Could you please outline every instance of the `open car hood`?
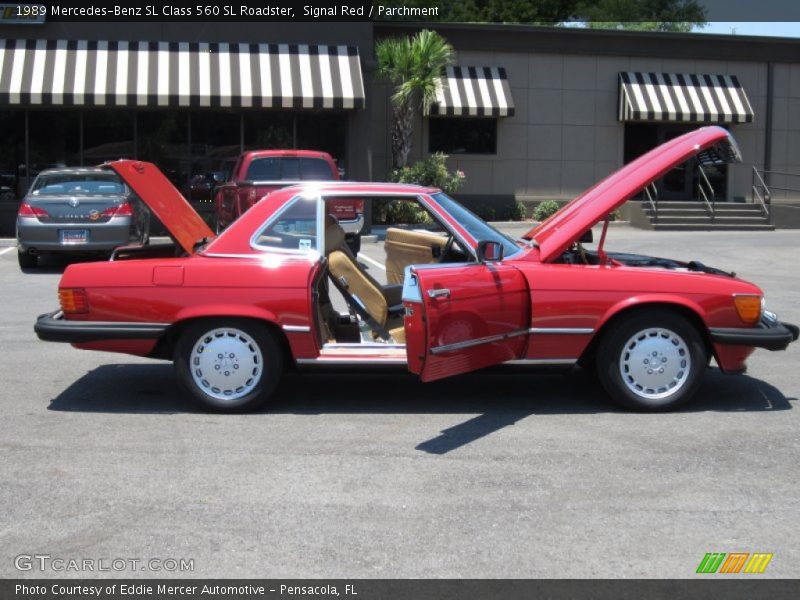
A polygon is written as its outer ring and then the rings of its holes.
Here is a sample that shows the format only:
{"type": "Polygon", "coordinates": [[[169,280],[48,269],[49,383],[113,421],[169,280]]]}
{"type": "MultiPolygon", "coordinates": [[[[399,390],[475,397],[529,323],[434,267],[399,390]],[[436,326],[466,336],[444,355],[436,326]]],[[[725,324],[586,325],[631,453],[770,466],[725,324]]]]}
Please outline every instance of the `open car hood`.
{"type": "Polygon", "coordinates": [[[153,163],[133,160],[119,160],[107,163],[103,167],[113,169],[123,180],[150,209],[163,224],[177,243],[189,254],[194,253],[196,243],[205,238],[212,238],[215,234],[184,197],[153,163]]]}
{"type": "Polygon", "coordinates": [[[718,126],[710,126],[700,128],[669,141],[646,153],[585,191],[543,222],[525,234],[524,238],[535,240],[540,250],[540,260],[548,261],[560,256],[562,252],[579,239],[581,235],[648,185],[672,169],[694,156],[703,164],[716,164],[742,162],[738,147],[728,131],[718,126]]]}

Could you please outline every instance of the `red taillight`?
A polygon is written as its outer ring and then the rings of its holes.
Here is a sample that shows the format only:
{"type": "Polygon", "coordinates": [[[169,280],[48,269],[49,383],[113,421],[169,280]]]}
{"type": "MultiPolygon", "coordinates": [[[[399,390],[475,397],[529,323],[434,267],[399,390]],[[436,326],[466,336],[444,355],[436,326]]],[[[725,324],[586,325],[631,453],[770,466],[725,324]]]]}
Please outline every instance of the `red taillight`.
{"type": "Polygon", "coordinates": [[[18,216],[24,218],[44,218],[49,217],[49,213],[45,210],[37,206],[32,206],[24,201],[19,207],[18,216]]]}
{"type": "Polygon", "coordinates": [[[103,217],[112,217],[129,216],[133,215],[133,210],[131,204],[127,202],[125,202],[117,206],[110,207],[106,209],[101,213],[103,217]]]}
{"type": "Polygon", "coordinates": [[[85,290],[81,288],[64,288],[58,290],[59,299],[61,308],[64,313],[87,313],[89,309],[88,297],[85,290]]]}

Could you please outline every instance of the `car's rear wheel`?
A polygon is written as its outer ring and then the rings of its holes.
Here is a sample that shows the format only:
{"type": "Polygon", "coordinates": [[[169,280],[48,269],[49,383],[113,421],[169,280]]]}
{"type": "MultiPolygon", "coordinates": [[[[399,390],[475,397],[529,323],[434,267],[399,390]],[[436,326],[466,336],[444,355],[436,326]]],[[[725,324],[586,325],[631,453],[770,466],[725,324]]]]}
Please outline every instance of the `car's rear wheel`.
{"type": "Polygon", "coordinates": [[[274,336],[265,325],[242,319],[218,319],[199,322],[188,327],[179,338],[175,353],[175,366],[178,379],[182,386],[207,409],[219,412],[243,412],[253,410],[263,405],[277,386],[282,374],[283,362],[281,348],[274,336]]]}
{"type": "Polygon", "coordinates": [[[604,387],[614,400],[628,408],[643,411],[662,411],[676,408],[690,399],[701,382],[703,372],[708,362],[708,351],[695,326],[678,314],[665,310],[649,310],[635,313],[615,323],[613,328],[601,340],[598,346],[596,363],[599,377],[604,387]]]}
{"type": "Polygon", "coordinates": [[[34,268],[38,266],[38,258],[36,255],[24,252],[18,250],[18,263],[20,268],[25,269],[34,268]]]}

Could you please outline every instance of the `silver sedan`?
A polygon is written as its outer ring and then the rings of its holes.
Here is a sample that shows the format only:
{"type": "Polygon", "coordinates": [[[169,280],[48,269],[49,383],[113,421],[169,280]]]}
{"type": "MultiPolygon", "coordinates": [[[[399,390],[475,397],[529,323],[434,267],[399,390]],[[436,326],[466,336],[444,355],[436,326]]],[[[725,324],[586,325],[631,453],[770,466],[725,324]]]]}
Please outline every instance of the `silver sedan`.
{"type": "Polygon", "coordinates": [[[19,264],[21,268],[32,268],[38,265],[38,257],[45,253],[108,254],[118,246],[147,243],[149,236],[149,210],[114,173],[96,168],[60,168],[43,171],[37,176],[19,208],[16,227],[19,264]]]}

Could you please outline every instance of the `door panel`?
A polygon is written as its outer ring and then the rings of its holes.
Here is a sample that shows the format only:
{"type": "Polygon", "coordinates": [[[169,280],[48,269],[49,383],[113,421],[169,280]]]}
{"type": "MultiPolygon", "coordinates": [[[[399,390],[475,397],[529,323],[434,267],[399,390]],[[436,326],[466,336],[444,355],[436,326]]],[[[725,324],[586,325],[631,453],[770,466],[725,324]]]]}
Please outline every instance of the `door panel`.
{"type": "Polygon", "coordinates": [[[514,267],[501,263],[481,264],[471,263],[427,267],[415,266],[407,268],[403,298],[406,314],[404,321],[409,369],[419,375],[423,381],[430,381],[471,371],[522,357],[526,347],[530,320],[530,303],[528,289],[524,276],[514,267]]]}

